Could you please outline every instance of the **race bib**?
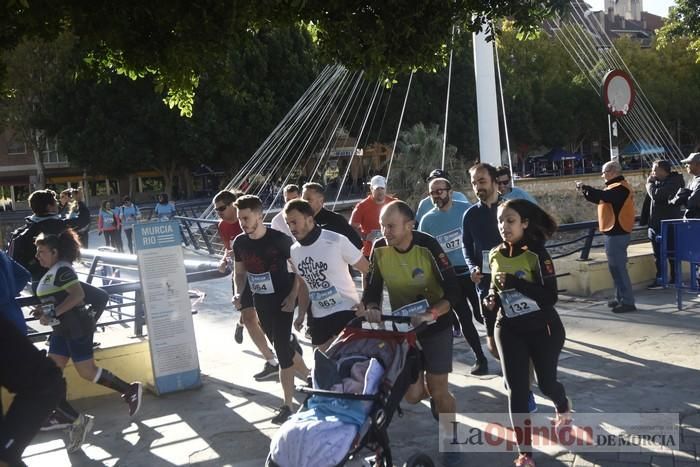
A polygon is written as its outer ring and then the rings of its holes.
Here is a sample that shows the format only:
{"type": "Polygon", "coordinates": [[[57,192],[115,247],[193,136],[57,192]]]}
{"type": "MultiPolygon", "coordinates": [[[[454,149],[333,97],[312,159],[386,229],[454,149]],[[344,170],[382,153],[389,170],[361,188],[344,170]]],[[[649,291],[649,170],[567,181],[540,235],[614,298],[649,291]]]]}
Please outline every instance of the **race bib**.
{"type": "Polygon", "coordinates": [[[538,303],[514,289],[509,289],[504,291],[499,292],[504,313],[506,317],[513,318],[531,313],[540,310],[538,303]]]}
{"type": "Polygon", "coordinates": [[[248,280],[250,288],[252,293],[261,295],[274,294],[275,292],[270,272],[258,274],[248,273],[248,280]]]}
{"type": "Polygon", "coordinates": [[[483,250],[482,253],[482,271],[481,269],[482,274],[491,274],[489,259],[490,250],[483,250]]]}
{"type": "Polygon", "coordinates": [[[396,310],[392,311],[392,315],[399,316],[411,316],[423,313],[427,311],[429,305],[427,300],[424,299],[417,302],[411,303],[404,306],[396,310]]]}
{"type": "Polygon", "coordinates": [[[317,304],[320,308],[324,309],[331,308],[341,303],[342,299],[335,286],[325,289],[317,291],[311,291],[309,294],[311,301],[317,304]]]}
{"type": "Polygon", "coordinates": [[[438,241],[442,247],[445,253],[447,253],[458,250],[461,250],[462,242],[462,229],[456,229],[437,236],[438,241]]]}

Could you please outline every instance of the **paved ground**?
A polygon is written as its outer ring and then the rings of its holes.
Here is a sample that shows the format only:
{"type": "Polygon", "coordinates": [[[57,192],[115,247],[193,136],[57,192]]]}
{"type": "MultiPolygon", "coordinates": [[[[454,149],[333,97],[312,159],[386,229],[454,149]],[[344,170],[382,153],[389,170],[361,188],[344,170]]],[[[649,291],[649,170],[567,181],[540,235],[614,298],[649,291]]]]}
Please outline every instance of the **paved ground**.
{"type": "MultiPolygon", "coordinates": [[[[149,394],[136,420],[130,420],[123,404],[116,395],[79,401],[77,407],[95,416],[95,425],[82,451],[70,456],[66,453],[63,435],[57,432],[39,435],[25,453],[25,462],[30,466],[88,466],[107,465],[156,467],[173,465],[232,466],[261,466],[268,451],[269,440],[277,427],[269,422],[280,402],[278,384],[271,382],[257,383],[251,378],[262,366],[247,335],[242,346],[232,342],[235,314],[229,305],[230,291],[227,278],[194,285],[208,294],[195,319],[204,384],[201,389],[158,398],[149,394]]],[[[685,310],[676,311],[674,293],[670,291],[644,292],[638,294],[639,312],[625,315],[613,315],[602,301],[562,298],[558,307],[567,331],[567,341],[560,363],[560,377],[579,412],[623,413],[628,412],[678,412],[682,421],[681,451],[660,455],[650,452],[633,453],[535,454],[539,466],[631,466],[635,465],[686,466],[700,464],[700,299],[688,295],[685,310]]],[[[495,375],[499,363],[490,359],[493,376],[471,377],[467,371],[474,359],[463,340],[456,340],[455,371],[450,378],[451,389],[456,396],[460,412],[503,412],[507,408],[501,378],[495,375]]],[[[426,404],[415,406],[404,405],[404,416],[393,420],[390,430],[396,465],[401,465],[414,452],[422,450],[437,458],[437,427],[426,404]]],[[[512,466],[513,454],[472,454],[466,454],[465,466],[512,466]]],[[[540,412],[554,412],[551,403],[537,394],[540,412]]]]}

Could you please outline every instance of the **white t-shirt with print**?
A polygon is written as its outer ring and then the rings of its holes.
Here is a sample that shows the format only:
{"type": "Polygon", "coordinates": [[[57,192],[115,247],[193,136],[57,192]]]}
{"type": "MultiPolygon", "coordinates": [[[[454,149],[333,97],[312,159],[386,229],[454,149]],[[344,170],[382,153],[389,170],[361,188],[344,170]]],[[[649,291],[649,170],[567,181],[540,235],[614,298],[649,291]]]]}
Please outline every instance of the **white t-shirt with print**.
{"type": "Polygon", "coordinates": [[[359,296],[354,282],[348,269],[348,265],[354,265],[362,259],[362,252],[351,243],[345,236],[323,229],[318,239],[312,245],[304,246],[297,242],[292,245],[290,255],[296,273],[302,277],[308,288],[312,305],[311,308],[313,317],[318,318],[325,317],[337,312],[351,309],[359,304],[359,296]]]}

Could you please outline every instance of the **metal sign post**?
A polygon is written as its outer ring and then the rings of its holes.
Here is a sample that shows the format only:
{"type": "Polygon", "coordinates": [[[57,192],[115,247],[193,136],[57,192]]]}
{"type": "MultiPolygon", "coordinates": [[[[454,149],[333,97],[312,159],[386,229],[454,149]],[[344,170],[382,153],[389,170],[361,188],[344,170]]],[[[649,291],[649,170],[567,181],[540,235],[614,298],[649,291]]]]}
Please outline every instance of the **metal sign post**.
{"type": "Polygon", "coordinates": [[[602,96],[608,112],[608,121],[610,152],[610,160],[618,160],[619,156],[619,152],[617,143],[618,131],[618,123],[617,118],[624,116],[632,109],[635,97],[635,91],[633,83],[630,77],[622,70],[617,69],[610,71],[604,76],[602,86],[602,96]]]}

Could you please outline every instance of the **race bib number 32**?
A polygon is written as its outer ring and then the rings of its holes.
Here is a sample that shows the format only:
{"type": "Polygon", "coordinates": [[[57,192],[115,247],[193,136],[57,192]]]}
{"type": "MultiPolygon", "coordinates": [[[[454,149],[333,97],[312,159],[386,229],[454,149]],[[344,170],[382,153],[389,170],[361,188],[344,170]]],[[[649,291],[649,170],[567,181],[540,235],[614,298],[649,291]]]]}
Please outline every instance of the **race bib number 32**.
{"type": "Polygon", "coordinates": [[[248,273],[248,279],[250,287],[252,293],[260,295],[274,294],[275,292],[270,273],[266,272],[267,273],[256,274],[248,273]]]}

